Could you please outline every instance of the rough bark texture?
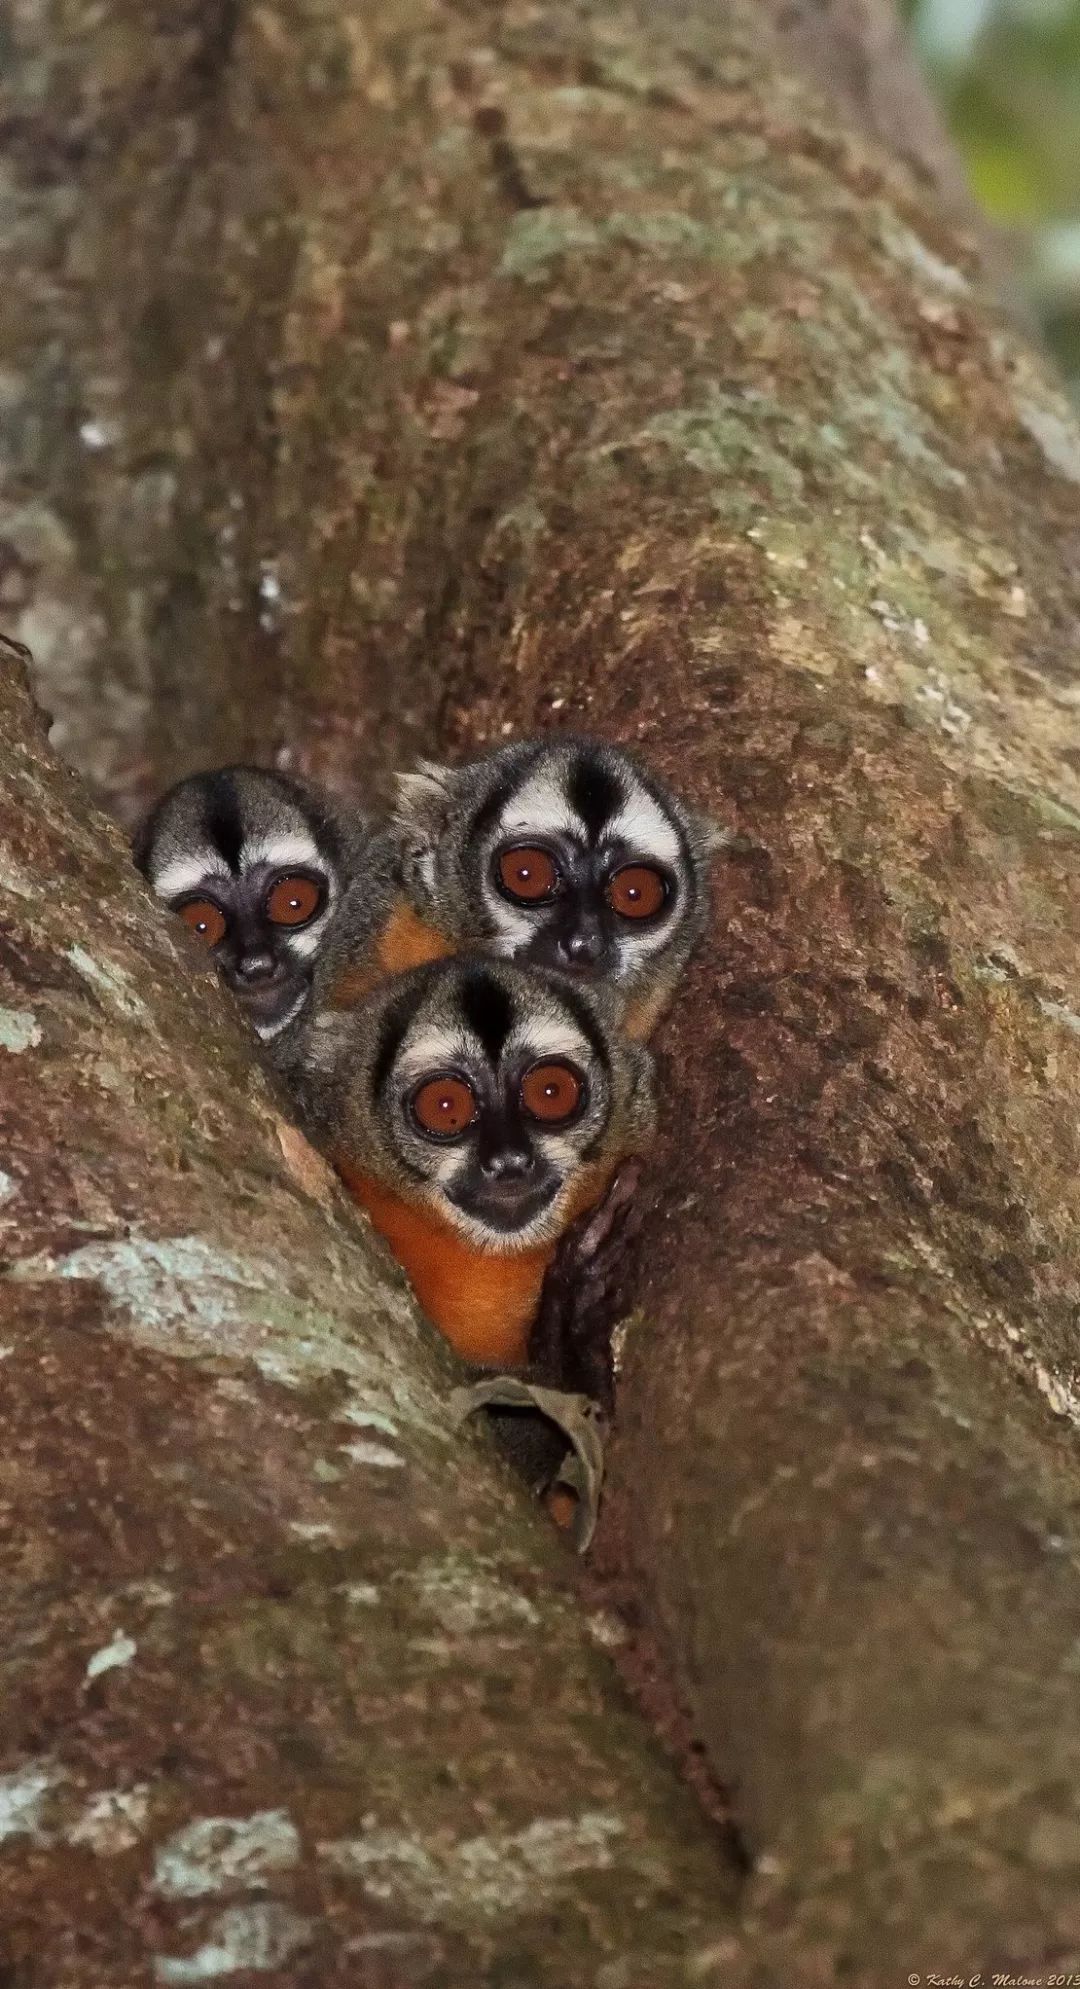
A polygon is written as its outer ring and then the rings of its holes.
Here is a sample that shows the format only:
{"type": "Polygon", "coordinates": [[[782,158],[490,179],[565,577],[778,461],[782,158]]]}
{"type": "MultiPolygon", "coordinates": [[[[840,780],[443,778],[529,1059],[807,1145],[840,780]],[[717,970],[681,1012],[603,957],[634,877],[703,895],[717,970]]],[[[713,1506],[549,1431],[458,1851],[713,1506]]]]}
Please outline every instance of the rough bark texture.
{"type": "Polygon", "coordinates": [[[11,134],[16,195],[34,215],[35,280],[3,300],[11,430],[21,467],[11,572],[61,726],[104,792],[257,742],[343,778],[368,773],[424,732],[465,747],[512,729],[570,721],[634,740],[739,835],[719,869],[714,931],[667,1036],[669,1131],[654,1170],[654,1237],[627,1365],[604,1563],[659,1623],[684,1702],[759,1854],[744,1925],[761,1979],[895,1982],[899,1971],[1066,1968],[1080,1957],[1080,1475],[1077,894],[1080,752],[1076,739],[1080,436],[1045,370],[978,294],[978,270],[916,174],[829,116],[768,33],[764,10],[382,0],[361,10],[335,2],[148,18],[132,5],[86,16],[82,95],[29,14],[21,32],[23,111],[11,134]]]}
{"type": "Polygon", "coordinates": [[[732,1883],[720,1847],[627,1703],[607,1654],[619,1626],[580,1607],[565,1583],[568,1556],[477,1442],[453,1433],[445,1399],[457,1373],[317,1159],[284,1122],[252,1068],[244,1034],[128,872],[117,839],[33,733],[29,702],[10,670],[0,686],[0,1044],[4,1137],[0,1183],[0,1389],[3,1423],[0,1715],[0,1973],[12,1989],[117,1989],[250,1975],[290,1984],[534,1983],[603,1982],[716,1980],[732,1883]]]}

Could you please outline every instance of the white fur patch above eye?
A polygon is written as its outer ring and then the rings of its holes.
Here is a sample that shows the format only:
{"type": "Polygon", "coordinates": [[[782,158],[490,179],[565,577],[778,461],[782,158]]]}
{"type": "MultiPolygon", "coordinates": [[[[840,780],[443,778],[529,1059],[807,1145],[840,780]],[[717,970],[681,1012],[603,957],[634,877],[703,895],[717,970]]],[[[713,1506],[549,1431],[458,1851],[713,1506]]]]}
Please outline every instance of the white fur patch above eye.
{"type": "Polygon", "coordinates": [[[324,856],[310,835],[299,833],[245,839],[241,853],[241,869],[247,870],[264,863],[283,872],[296,865],[324,872],[324,856]]]}
{"type": "Polygon", "coordinates": [[[682,851],[678,833],[669,818],[645,791],[638,790],[610,820],[605,829],[605,839],[621,840],[632,848],[637,855],[644,859],[651,857],[674,869],[682,870],[682,851]]]}
{"type": "Polygon", "coordinates": [[[399,1077],[408,1083],[432,1071],[460,1066],[483,1060],[479,1042],[465,1030],[433,1027],[407,1040],[395,1060],[395,1068],[399,1077]]]}
{"type": "Polygon", "coordinates": [[[535,1018],[509,1034],[503,1053],[504,1061],[512,1062],[520,1058],[535,1063],[568,1059],[583,1070],[588,1070],[594,1060],[593,1052],[586,1039],[570,1022],[562,1023],[555,1019],[535,1018]]]}
{"type": "Polygon", "coordinates": [[[500,814],[497,840],[527,836],[531,833],[567,833],[581,835],[581,823],[571,806],[563,789],[558,771],[551,768],[535,773],[510,799],[500,814]]]}
{"type": "Polygon", "coordinates": [[[176,859],[152,875],[153,888],[157,896],[169,900],[205,888],[212,891],[215,885],[229,884],[233,881],[230,873],[214,850],[208,849],[195,854],[176,859]]]}

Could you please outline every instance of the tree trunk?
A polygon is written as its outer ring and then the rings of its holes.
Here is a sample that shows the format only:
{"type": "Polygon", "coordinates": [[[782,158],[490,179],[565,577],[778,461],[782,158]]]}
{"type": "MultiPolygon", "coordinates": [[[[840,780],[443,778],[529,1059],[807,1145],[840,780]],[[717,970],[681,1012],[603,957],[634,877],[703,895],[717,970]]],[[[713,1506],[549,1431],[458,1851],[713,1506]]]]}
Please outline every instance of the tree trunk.
{"type": "Polygon", "coordinates": [[[731,1866],[625,1697],[607,1654],[619,1625],[581,1607],[565,1584],[567,1557],[480,1445],[453,1430],[445,1398],[458,1373],[323,1166],[289,1128],[251,1067],[244,1032],[147,900],[118,843],[34,734],[29,701],[9,666],[0,687],[0,869],[6,898],[0,948],[4,1147],[1,1180],[0,1380],[5,1434],[0,1747],[0,1973],[17,1989],[127,1989],[136,1982],[195,1983],[250,1970],[293,1985],[527,1981],[564,1989],[583,1965],[593,1980],[709,1981],[730,1943],[731,1866]]]}
{"type": "Polygon", "coordinates": [[[22,185],[36,159],[34,280],[3,304],[24,533],[11,568],[62,736],[103,791],[118,797],[207,756],[256,746],[361,785],[424,733],[468,748],[513,729],[573,723],[632,741],[736,833],[718,872],[714,930],[666,1036],[667,1084],[647,1273],[627,1355],[602,1567],[658,1628],[684,1704],[758,1857],[743,1926],[760,1980],[896,1982],[899,1972],[1068,1969],[1080,1959],[1078,1359],[1080,1015],[1076,973],[1080,752],[1075,735],[1079,434],[1043,366],[980,293],[975,254],[919,171],[826,111],[756,8],[379,3],[362,10],[277,5],[148,23],[142,9],[92,17],[85,102],[24,28],[24,113],[11,134],[22,185]]]}

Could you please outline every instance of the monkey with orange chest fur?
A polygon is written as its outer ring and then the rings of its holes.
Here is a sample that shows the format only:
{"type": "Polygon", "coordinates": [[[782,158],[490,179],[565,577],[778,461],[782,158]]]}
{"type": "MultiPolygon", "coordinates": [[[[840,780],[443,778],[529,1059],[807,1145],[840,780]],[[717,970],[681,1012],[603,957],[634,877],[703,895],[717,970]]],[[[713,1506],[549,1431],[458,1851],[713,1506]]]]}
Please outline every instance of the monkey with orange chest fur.
{"type": "MultiPolygon", "coordinates": [[[[670,1000],[707,915],[707,869],[717,835],[711,827],[623,748],[569,735],[508,745],[457,769],[428,764],[398,779],[394,821],[374,837],[321,950],[310,1003],[275,1047],[274,1062],[302,1092],[318,1039],[332,1040],[335,1018],[366,1007],[382,984],[421,965],[471,949],[559,975],[568,998],[580,991],[615,1062],[626,1053],[625,1039],[644,1040],[670,1000]]],[[[560,1250],[549,1249],[528,1290],[537,1312],[532,1345],[546,1344],[546,1378],[611,1402],[610,1286],[624,1252],[635,1166],[613,1167],[582,1182],[560,1250]],[[585,1222],[583,1212],[602,1202],[597,1223],[585,1222]]],[[[460,1278],[462,1317],[473,1304],[484,1259],[514,1321],[498,1330],[492,1298],[468,1348],[426,1279],[414,1274],[422,1252],[415,1219],[384,1210],[383,1226],[436,1322],[469,1359],[498,1366],[504,1359],[499,1332],[513,1338],[521,1360],[522,1300],[509,1297],[514,1279],[525,1289],[525,1267],[489,1231],[479,1239],[477,1264],[460,1278]]],[[[442,1237],[443,1287],[450,1293],[461,1266],[442,1237]]],[[[645,1145],[642,1120],[630,1153],[645,1145]]],[[[379,1221],[371,1190],[365,1203],[379,1221]]]]}
{"type": "Polygon", "coordinates": [[[601,1199],[621,1163],[646,1148],[655,1125],[650,1054],[612,1029],[597,998],[557,975],[521,969],[480,955],[464,954],[389,979],[351,1010],[316,1009],[291,1076],[306,1126],[396,1252],[429,1316],[464,1359],[502,1369],[525,1367],[545,1278],[560,1241],[577,1218],[601,1199]]]}
{"type": "Polygon", "coordinates": [[[320,967],[317,996],[326,1005],[344,1009],[361,1000],[382,978],[468,947],[566,975],[583,985],[604,988],[622,1031],[637,1040],[646,1040],[670,1000],[706,918],[708,861],[717,838],[713,829],[623,748],[568,735],[508,745],[457,769],[428,763],[398,779],[394,820],[369,851],[369,860],[342,905],[320,967]]]}
{"type": "MultiPolygon", "coordinates": [[[[342,822],[325,796],[252,769],[228,769],[183,783],[160,803],[142,839],[139,859],[154,885],[208,943],[220,972],[250,1005],[271,1061],[292,1088],[314,1140],[331,1154],[354,1196],[389,1238],[435,1323],[468,1360],[519,1367],[547,1330],[547,1379],[610,1399],[610,1357],[602,1327],[583,1360],[589,1312],[600,1313],[635,1170],[619,1164],[646,1146],[652,1121],[651,1065],[626,1039],[645,1038],[670,999],[706,915],[706,868],[715,832],[622,748],[563,735],[505,747],[458,769],[428,765],[399,779],[395,822],[380,833],[342,822]],[[415,969],[472,946],[496,956],[462,978],[445,971],[423,983],[427,1003],[458,1005],[457,1037],[488,1087],[474,1092],[476,1115],[457,1132],[420,1128],[415,1104],[394,1119],[382,1095],[383,1066],[365,1063],[374,1037],[420,985],[415,969]],[[520,1018],[552,1022],[586,1046],[576,1067],[585,1081],[564,1124],[536,1113],[463,1016],[464,987],[483,983],[520,1018]],[[496,1104],[520,1143],[486,1158],[496,1104]],[[598,1152],[579,1143],[604,1104],[598,1152]],[[559,1180],[540,1165],[544,1153],[565,1169],[559,1180]],[[297,873],[271,878],[271,856],[297,873]],[[525,973],[499,965],[510,958],[540,971],[525,973]],[[257,965],[268,983],[247,991],[257,965]],[[531,1211],[540,1172],[545,1199],[531,1211]],[[603,1202],[598,1223],[583,1217],[603,1202]]],[[[449,1083],[453,1062],[431,1075],[449,1083]]]]}

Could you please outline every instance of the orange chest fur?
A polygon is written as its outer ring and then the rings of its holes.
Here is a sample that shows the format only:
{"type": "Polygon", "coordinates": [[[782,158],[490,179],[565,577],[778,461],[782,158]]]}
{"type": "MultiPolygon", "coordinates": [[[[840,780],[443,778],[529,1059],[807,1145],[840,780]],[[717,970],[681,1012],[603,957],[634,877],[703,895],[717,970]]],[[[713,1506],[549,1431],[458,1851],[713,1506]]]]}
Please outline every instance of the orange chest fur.
{"type": "Polygon", "coordinates": [[[452,955],[458,948],[434,928],[425,924],[411,907],[400,902],[390,915],[374,943],[373,950],[360,960],[347,964],[337,977],[329,993],[329,1005],[336,1010],[348,1010],[358,1005],[372,990],[386,979],[432,961],[452,955]]]}
{"type": "Polygon", "coordinates": [[[470,1362],[510,1367],[526,1363],[529,1331],[536,1311],[544,1275],[556,1247],[555,1241],[530,1251],[504,1254],[479,1250],[426,1208],[416,1208],[340,1157],[336,1163],[347,1188],[383,1234],[406,1271],[423,1309],[460,1355],[470,1362]]]}
{"type": "MultiPolygon", "coordinates": [[[[473,1363],[508,1368],[526,1365],[530,1330],[537,1311],[544,1277],[561,1239],[557,1238],[532,1250],[510,1253],[479,1250],[429,1208],[412,1205],[340,1155],[333,1155],[334,1164],[354,1200],[365,1209],[402,1264],[426,1313],[462,1358],[473,1363]]],[[[614,1164],[583,1170],[563,1226],[598,1202],[610,1179],[614,1164]]]]}
{"type": "Polygon", "coordinates": [[[453,955],[459,948],[435,928],[425,923],[408,904],[398,903],[378,937],[376,951],[378,962],[384,976],[395,975],[435,960],[453,955]]]}

